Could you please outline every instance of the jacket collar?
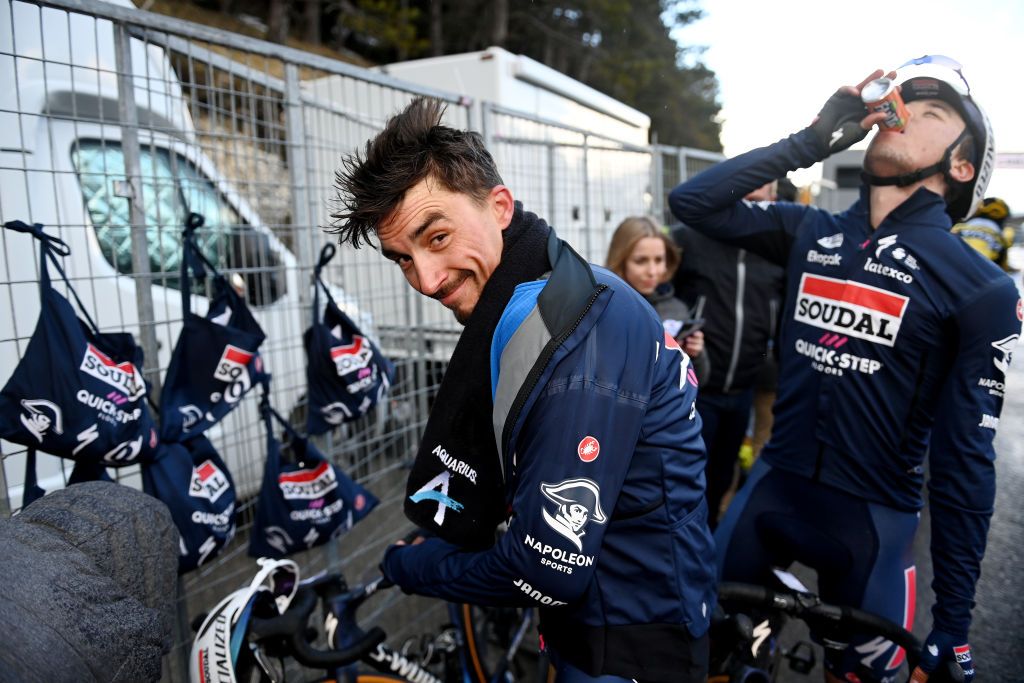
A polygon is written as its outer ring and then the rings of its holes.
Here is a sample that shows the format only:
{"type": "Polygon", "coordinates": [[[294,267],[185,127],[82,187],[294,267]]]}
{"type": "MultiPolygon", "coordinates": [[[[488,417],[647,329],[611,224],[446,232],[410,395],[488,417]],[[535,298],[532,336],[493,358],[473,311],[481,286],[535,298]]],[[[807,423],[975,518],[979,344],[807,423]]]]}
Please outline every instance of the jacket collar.
{"type": "MultiPolygon", "coordinates": [[[[937,228],[948,231],[952,228],[952,222],[946,210],[946,204],[943,198],[930,190],[921,187],[890,212],[878,227],[879,231],[895,222],[900,226],[916,225],[937,228]]],[[[860,200],[849,210],[867,223],[869,221],[870,195],[870,186],[860,185],[860,200]]]]}

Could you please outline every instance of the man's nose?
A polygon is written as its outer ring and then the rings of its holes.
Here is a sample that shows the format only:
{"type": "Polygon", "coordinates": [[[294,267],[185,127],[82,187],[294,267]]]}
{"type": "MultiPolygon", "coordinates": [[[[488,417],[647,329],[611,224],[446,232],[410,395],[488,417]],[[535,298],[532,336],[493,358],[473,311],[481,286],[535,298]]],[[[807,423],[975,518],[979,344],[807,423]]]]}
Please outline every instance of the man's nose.
{"type": "Polygon", "coordinates": [[[445,271],[437,260],[428,255],[425,255],[414,258],[414,269],[416,274],[418,289],[422,294],[429,296],[434,296],[439,291],[446,281],[445,271]]]}

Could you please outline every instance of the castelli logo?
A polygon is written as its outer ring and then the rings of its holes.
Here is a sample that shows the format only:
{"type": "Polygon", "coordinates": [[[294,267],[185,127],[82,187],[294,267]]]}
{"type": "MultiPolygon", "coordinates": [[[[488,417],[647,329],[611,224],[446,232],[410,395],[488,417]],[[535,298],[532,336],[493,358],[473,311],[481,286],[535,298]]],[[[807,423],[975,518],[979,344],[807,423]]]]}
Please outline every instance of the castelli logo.
{"type": "Polygon", "coordinates": [[[600,444],[596,438],[588,435],[581,440],[578,445],[578,455],[583,462],[592,462],[597,458],[600,452],[600,444]]]}

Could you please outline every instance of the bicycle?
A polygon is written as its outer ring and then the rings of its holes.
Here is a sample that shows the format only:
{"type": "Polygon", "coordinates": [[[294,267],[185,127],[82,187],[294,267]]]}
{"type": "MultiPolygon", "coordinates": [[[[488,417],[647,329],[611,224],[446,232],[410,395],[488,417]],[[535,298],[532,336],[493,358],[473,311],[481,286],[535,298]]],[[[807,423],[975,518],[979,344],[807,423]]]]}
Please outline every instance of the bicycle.
{"type": "Polygon", "coordinates": [[[297,565],[289,560],[260,560],[261,569],[248,587],[230,594],[202,619],[192,650],[189,674],[192,683],[251,681],[281,683],[287,681],[286,658],[321,674],[310,680],[319,683],[343,681],[350,683],[503,683],[530,678],[523,673],[532,667],[546,680],[547,658],[524,651],[523,643],[533,624],[533,610],[484,608],[448,603],[450,620],[436,635],[407,640],[399,652],[386,644],[384,631],[377,625],[365,631],[357,619],[357,611],[372,596],[391,585],[381,578],[350,588],[341,572],[324,573],[299,582],[297,565]],[[309,619],[320,605],[323,629],[309,628],[309,619]],[[359,662],[378,673],[364,673],[355,666],[359,662]],[[322,637],[329,647],[322,649],[311,643],[322,637]]]}
{"type": "MultiPolygon", "coordinates": [[[[781,671],[783,659],[787,661],[790,669],[804,675],[809,674],[816,664],[815,650],[809,642],[799,641],[791,648],[784,647],[778,637],[788,619],[794,618],[804,622],[816,634],[824,648],[843,650],[853,634],[870,633],[902,647],[906,657],[908,678],[919,662],[922,644],[917,637],[897,624],[871,613],[855,608],[825,603],[789,573],[775,570],[784,587],[777,589],[749,584],[725,582],[719,585],[718,601],[712,622],[711,639],[712,643],[711,668],[708,683],[765,683],[776,680],[781,671]]],[[[956,663],[948,662],[929,678],[930,683],[963,683],[963,672],[956,663]]],[[[866,673],[859,676],[861,683],[869,683],[875,679],[866,673]]]]}
{"type": "MultiPolygon", "coordinates": [[[[209,624],[235,622],[236,629],[207,641],[230,643],[236,656],[230,676],[219,676],[218,666],[203,667],[204,658],[193,647],[191,677],[193,683],[240,681],[284,683],[287,679],[283,660],[290,658],[307,668],[324,672],[315,683],[396,683],[509,683],[523,678],[512,674],[512,667],[532,622],[532,610],[505,611],[448,604],[453,621],[434,636],[425,638],[415,653],[409,640],[400,652],[385,644],[385,632],[377,626],[365,630],[358,620],[357,611],[369,598],[389,586],[382,577],[350,588],[340,572],[321,574],[298,583],[297,568],[291,560],[261,561],[262,570],[250,586],[225,598],[204,621],[196,640],[197,647],[209,624]],[[324,630],[307,628],[318,603],[321,608],[324,630]],[[330,649],[315,648],[311,642],[322,634],[330,649]],[[364,673],[354,666],[358,661],[378,673],[364,673]],[[252,589],[270,578],[268,590],[252,589]],[[504,628],[494,628],[495,622],[505,622],[504,628]]],[[[824,603],[789,574],[782,573],[794,582],[781,589],[738,583],[722,583],[712,622],[712,659],[708,683],[766,683],[777,679],[784,659],[798,673],[809,674],[817,661],[813,647],[802,640],[788,650],[777,638],[786,620],[796,618],[820,635],[823,646],[842,649],[851,634],[869,632],[903,647],[910,672],[918,663],[922,643],[911,633],[893,622],[861,610],[824,603]]],[[[953,662],[931,676],[930,683],[963,683],[962,670],[953,662]]],[[[536,681],[548,681],[549,662],[542,652],[535,660],[536,681]]]]}

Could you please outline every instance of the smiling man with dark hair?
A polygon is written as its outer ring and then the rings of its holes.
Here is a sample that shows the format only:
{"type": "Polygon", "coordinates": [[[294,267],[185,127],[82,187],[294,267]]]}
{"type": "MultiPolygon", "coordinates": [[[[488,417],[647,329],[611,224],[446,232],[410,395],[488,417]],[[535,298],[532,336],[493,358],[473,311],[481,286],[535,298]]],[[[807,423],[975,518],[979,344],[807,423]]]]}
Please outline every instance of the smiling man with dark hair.
{"type": "Polygon", "coordinates": [[[381,565],[386,577],[410,592],[478,605],[540,606],[540,630],[562,681],[583,681],[600,675],[644,681],[704,681],[707,673],[709,620],[714,603],[713,551],[703,494],[705,456],[695,404],[696,384],[689,361],[642,296],[609,271],[587,263],[542,220],[514,201],[477,134],[441,125],[442,106],[420,98],[391,120],[363,152],[346,159],[337,179],[340,207],[335,217],[341,242],[379,241],[382,254],[396,264],[414,290],[438,300],[465,326],[437,395],[407,484],[406,515],[438,536],[415,544],[390,546],[381,565]],[[509,529],[495,541],[495,528],[506,520],[509,529]]]}

